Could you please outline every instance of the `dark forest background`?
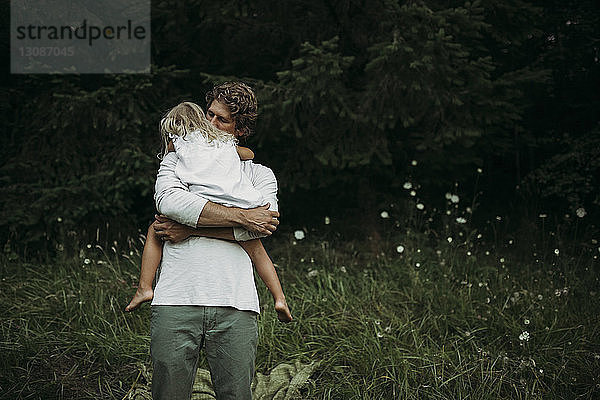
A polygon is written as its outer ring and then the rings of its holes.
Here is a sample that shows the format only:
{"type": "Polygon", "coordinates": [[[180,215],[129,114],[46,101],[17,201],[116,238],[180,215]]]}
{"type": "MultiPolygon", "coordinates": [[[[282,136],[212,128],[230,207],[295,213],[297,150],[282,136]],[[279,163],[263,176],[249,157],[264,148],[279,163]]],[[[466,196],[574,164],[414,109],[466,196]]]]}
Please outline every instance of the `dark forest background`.
{"type": "MultiPolygon", "coordinates": [[[[140,75],[9,75],[9,59],[3,63],[5,79],[1,89],[0,241],[16,249],[53,249],[60,232],[77,231],[83,238],[96,235],[97,230],[131,232],[148,225],[154,213],[152,196],[159,148],[158,122],[162,114],[184,98],[203,104],[204,93],[215,83],[233,79],[248,82],[257,90],[260,116],[256,135],[246,144],[256,152],[256,161],[271,167],[279,179],[282,225],[321,223],[326,215],[370,234],[377,229],[371,222],[405,192],[402,187],[407,180],[420,183],[419,195],[444,202],[444,193],[451,190],[480,205],[480,220],[499,213],[524,216],[572,214],[585,208],[588,222],[597,217],[600,204],[600,8],[596,1],[357,1],[228,1],[213,2],[195,1],[152,1],[152,74],[140,75]]],[[[9,27],[9,1],[2,1],[2,25],[9,27]]],[[[3,52],[8,55],[8,29],[4,29],[3,52]]]]}

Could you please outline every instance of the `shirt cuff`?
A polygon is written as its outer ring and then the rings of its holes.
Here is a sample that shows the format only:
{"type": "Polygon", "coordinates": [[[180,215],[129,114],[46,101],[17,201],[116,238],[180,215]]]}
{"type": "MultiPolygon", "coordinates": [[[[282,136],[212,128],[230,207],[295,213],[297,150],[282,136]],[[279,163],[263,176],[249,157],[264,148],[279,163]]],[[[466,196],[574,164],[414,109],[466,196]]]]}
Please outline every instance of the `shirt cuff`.
{"type": "Polygon", "coordinates": [[[191,203],[187,208],[188,212],[183,212],[181,215],[181,219],[180,223],[193,227],[197,227],[198,220],[204,208],[208,202],[208,200],[199,196],[198,198],[191,203]]]}
{"type": "Polygon", "coordinates": [[[234,239],[237,241],[246,241],[250,240],[263,238],[267,236],[259,233],[249,231],[241,227],[237,226],[233,227],[233,231],[234,239]]]}

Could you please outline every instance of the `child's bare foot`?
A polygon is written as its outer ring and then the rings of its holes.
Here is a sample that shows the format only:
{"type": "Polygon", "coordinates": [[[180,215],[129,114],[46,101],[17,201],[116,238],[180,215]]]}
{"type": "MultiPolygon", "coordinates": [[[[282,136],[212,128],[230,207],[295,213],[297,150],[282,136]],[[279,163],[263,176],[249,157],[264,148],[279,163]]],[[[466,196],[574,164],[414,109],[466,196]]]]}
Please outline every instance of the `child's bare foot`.
{"type": "Polygon", "coordinates": [[[285,299],[281,299],[283,300],[276,300],[275,303],[275,310],[276,310],[279,321],[287,323],[292,321],[293,319],[290,311],[285,299]]]}
{"type": "Polygon", "coordinates": [[[125,309],[126,313],[132,311],[139,307],[143,302],[149,301],[153,299],[153,292],[152,288],[144,289],[138,287],[134,296],[127,307],[125,309]]]}

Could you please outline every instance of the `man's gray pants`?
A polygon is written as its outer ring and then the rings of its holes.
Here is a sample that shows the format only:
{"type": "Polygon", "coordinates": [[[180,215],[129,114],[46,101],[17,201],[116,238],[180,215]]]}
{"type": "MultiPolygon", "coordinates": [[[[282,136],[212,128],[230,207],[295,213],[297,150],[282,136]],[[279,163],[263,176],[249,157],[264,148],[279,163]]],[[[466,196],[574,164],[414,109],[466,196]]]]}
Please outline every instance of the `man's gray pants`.
{"type": "Polygon", "coordinates": [[[153,364],[152,395],[154,400],[190,400],[197,370],[200,350],[204,346],[214,388],[218,400],[235,399],[251,400],[251,384],[254,374],[254,366],[258,335],[256,313],[249,311],[242,311],[228,307],[180,306],[152,306],[151,319],[151,355],[153,364]]]}

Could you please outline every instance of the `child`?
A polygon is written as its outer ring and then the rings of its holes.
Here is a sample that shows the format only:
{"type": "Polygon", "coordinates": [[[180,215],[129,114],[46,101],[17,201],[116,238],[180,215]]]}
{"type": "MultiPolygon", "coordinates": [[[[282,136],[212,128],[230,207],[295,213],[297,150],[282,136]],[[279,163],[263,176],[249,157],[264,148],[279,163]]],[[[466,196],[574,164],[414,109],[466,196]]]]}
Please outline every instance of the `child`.
{"type": "MultiPolygon", "coordinates": [[[[240,159],[244,160],[253,158],[252,150],[237,146],[237,139],[232,135],[216,128],[207,120],[200,106],[190,102],[183,102],[169,111],[161,121],[160,128],[163,145],[163,156],[170,151],[175,151],[179,159],[175,172],[181,180],[192,187],[210,201],[232,207],[253,208],[264,204],[262,196],[252,185],[249,178],[242,172],[240,159]]],[[[261,278],[274,298],[276,312],[280,321],[291,322],[292,318],[273,264],[259,239],[238,242],[249,256],[261,278]]],[[[143,252],[139,286],[133,298],[125,310],[132,311],[142,303],[153,298],[152,284],[162,256],[162,243],[151,225],[149,229],[143,252]]]]}

